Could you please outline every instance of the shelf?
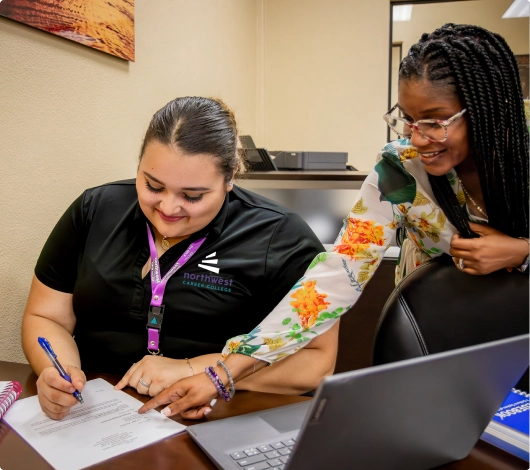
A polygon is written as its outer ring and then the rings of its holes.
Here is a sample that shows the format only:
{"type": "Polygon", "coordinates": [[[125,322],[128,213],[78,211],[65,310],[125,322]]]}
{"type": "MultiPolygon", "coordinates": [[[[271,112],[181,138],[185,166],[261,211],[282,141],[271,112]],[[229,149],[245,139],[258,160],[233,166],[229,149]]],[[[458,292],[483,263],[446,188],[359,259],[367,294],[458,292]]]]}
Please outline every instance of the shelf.
{"type": "Polygon", "coordinates": [[[360,189],[363,182],[369,173],[357,171],[272,171],[268,172],[248,172],[236,183],[241,187],[252,190],[253,189],[360,189]]]}

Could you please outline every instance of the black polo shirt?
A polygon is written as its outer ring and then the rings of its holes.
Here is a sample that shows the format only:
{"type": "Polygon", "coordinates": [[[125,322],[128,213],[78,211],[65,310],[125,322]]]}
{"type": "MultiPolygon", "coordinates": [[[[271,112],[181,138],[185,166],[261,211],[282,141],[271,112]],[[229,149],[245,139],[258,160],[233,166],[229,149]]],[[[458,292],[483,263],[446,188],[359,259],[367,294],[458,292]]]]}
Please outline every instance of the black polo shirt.
{"type": "MultiPolygon", "coordinates": [[[[209,226],[166,251],[159,259],[163,276],[193,240],[209,234],[200,249],[168,282],[164,296],[165,312],[161,334],[161,351],[166,357],[183,358],[221,351],[227,338],[250,331],[269,313],[303,274],[314,257],[324,249],[315,235],[300,216],[263,197],[235,186],[228,194],[221,209],[209,226]],[[218,260],[219,273],[209,271],[199,266],[205,258],[218,260]]],[[[141,278],[141,272],[149,256],[146,219],[139,207],[134,179],[108,184],[87,190],[70,206],[54,228],[39,257],[35,270],[38,279],[52,289],[73,294],[73,307],[77,321],[74,334],[84,370],[121,374],[148,353],[146,324],[151,295],[150,275],[141,278]]]]}

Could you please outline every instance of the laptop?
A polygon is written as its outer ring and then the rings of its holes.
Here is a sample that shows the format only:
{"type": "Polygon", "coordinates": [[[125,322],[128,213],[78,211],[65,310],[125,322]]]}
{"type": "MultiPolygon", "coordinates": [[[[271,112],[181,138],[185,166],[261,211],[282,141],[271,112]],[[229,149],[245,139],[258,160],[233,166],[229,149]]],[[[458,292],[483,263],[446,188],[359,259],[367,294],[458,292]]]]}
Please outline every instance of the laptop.
{"type": "Polygon", "coordinates": [[[225,470],[269,470],[274,469],[297,470],[320,469],[421,470],[429,469],[467,456],[511,389],[529,365],[529,334],[521,336],[326,377],[319,386],[312,400],[244,415],[188,426],[187,432],[219,468],[225,470]]]}

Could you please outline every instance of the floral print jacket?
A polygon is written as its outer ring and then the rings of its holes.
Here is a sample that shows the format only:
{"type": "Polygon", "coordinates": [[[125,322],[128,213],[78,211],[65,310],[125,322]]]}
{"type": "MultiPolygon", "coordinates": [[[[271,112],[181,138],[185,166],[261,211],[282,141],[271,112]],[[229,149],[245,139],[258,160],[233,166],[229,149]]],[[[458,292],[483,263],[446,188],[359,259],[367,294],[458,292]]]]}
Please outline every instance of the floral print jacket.
{"type": "MultiPolygon", "coordinates": [[[[408,267],[398,266],[396,277],[397,282],[405,272],[413,269],[426,260],[449,252],[450,240],[456,230],[437,205],[425,170],[414,149],[410,147],[409,141],[404,139],[387,144],[380,155],[374,169],[367,177],[339,234],[331,251],[319,254],[312,262],[304,275],[268,316],[252,332],[229,339],[222,354],[241,353],[271,363],[294,353],[305,345],[313,338],[329,329],[340,315],[348,311],[357,300],[380,263],[396,232],[405,231],[411,254],[408,267]]],[[[447,176],[461,204],[465,204],[465,197],[455,171],[451,170],[447,176]]],[[[405,264],[403,249],[399,264],[405,264]]]]}

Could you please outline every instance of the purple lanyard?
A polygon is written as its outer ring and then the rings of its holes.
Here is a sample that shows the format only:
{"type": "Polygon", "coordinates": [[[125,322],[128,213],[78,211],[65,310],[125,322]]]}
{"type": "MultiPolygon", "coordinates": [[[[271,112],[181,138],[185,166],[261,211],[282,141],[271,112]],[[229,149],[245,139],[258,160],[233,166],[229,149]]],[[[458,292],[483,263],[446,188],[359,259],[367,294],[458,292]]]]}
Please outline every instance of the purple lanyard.
{"type": "Polygon", "coordinates": [[[168,281],[198,250],[206,239],[205,237],[192,242],[177,261],[161,279],[160,267],[155,244],[148,223],[147,228],[151,260],[151,286],[152,294],[148,316],[148,321],[146,327],[148,331],[148,352],[154,355],[159,354],[159,338],[164,312],[163,298],[165,289],[168,281]]]}

